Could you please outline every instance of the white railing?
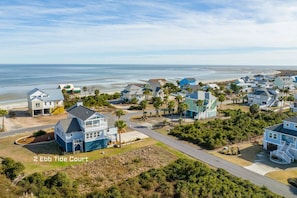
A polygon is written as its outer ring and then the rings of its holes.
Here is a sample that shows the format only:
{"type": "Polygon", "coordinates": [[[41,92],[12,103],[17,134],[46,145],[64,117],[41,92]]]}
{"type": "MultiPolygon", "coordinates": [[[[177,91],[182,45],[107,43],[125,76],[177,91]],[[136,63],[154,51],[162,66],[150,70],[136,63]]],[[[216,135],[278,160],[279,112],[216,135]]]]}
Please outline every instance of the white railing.
{"type": "Polygon", "coordinates": [[[284,151],[276,150],[274,152],[273,150],[270,154],[270,160],[276,163],[281,164],[288,164],[292,162],[292,158],[287,155],[284,151]],[[281,159],[281,161],[277,160],[275,160],[271,157],[275,156],[281,159]]]}

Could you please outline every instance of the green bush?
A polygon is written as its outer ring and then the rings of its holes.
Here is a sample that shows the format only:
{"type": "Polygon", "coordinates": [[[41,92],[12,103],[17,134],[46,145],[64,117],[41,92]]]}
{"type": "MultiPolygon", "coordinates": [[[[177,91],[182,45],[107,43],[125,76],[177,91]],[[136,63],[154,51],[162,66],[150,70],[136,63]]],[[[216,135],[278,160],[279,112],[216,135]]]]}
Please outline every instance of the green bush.
{"type": "Polygon", "coordinates": [[[46,134],[46,132],[42,130],[38,130],[40,131],[34,132],[32,136],[35,137],[36,137],[46,134]]]}
{"type": "Polygon", "coordinates": [[[13,159],[9,158],[4,158],[1,164],[2,164],[2,171],[6,176],[8,178],[11,180],[14,180],[18,175],[22,173],[22,172],[25,168],[23,164],[19,162],[15,162],[13,159]]]}

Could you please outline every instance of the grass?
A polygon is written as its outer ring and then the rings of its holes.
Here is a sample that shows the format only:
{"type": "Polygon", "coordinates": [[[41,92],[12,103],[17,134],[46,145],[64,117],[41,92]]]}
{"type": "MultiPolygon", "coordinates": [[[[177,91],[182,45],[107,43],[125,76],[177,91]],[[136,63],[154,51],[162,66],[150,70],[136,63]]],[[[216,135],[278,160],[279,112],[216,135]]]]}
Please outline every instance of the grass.
{"type": "Polygon", "coordinates": [[[155,140],[149,138],[127,145],[126,145],[121,148],[109,148],[83,153],[60,155],[61,153],[58,148],[58,144],[54,142],[45,144],[37,145],[31,145],[23,146],[14,144],[15,140],[24,136],[30,135],[33,133],[26,133],[19,135],[0,139],[0,157],[10,157],[16,161],[23,163],[25,167],[25,174],[30,174],[36,172],[41,172],[64,167],[73,165],[78,164],[84,163],[85,162],[69,162],[71,156],[72,157],[83,158],[87,157],[89,162],[100,158],[112,156],[127,152],[135,149],[150,145],[156,144],[155,140]],[[65,157],[68,162],[55,161],[55,157],[61,157],[61,156],[65,157]],[[48,158],[52,161],[47,161],[48,158]]]}
{"type": "MultiPolygon", "coordinates": [[[[219,153],[218,150],[215,150],[209,151],[209,153],[226,160],[230,162],[244,167],[244,166],[248,166],[253,164],[257,154],[262,150],[262,147],[258,145],[254,145],[253,143],[245,142],[247,143],[238,144],[238,145],[240,149],[240,155],[227,155],[219,153]]],[[[237,146],[236,144],[235,146],[237,146]]]]}
{"type": "Polygon", "coordinates": [[[285,170],[275,171],[268,173],[264,176],[266,176],[273,179],[285,184],[288,184],[287,179],[290,178],[297,178],[297,170],[295,169],[296,170],[288,169],[290,170],[285,170]]]}

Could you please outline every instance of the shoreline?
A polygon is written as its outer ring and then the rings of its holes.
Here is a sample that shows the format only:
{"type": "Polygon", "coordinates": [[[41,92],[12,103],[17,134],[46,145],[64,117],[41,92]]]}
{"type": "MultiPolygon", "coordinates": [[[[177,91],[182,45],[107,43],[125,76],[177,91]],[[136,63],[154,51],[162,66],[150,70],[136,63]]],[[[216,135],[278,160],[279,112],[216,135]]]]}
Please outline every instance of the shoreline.
{"type": "MultiPolygon", "coordinates": [[[[88,89],[89,94],[87,94],[86,95],[92,95],[89,93],[93,92],[95,89],[99,89],[100,93],[113,94],[122,90],[129,84],[137,83],[142,82],[146,82],[146,80],[136,80],[133,82],[126,83],[121,83],[111,84],[106,87],[111,87],[108,89],[101,89],[104,87],[100,84],[96,84],[87,86],[89,90],[88,89]]],[[[27,100],[24,96],[24,98],[4,101],[0,101],[0,109],[10,110],[13,109],[24,108],[28,108],[27,100]]],[[[225,84],[234,81],[239,78],[223,78],[225,79],[211,80],[201,80],[202,84],[203,83],[225,84]]],[[[282,75],[284,72],[293,71],[297,72],[296,70],[276,70],[266,73],[262,73],[260,74],[271,75],[282,75]]],[[[170,79],[172,80],[168,80],[168,82],[173,82],[179,79],[170,79]]],[[[86,94],[83,91],[82,90],[81,95],[82,96],[86,94]]]]}

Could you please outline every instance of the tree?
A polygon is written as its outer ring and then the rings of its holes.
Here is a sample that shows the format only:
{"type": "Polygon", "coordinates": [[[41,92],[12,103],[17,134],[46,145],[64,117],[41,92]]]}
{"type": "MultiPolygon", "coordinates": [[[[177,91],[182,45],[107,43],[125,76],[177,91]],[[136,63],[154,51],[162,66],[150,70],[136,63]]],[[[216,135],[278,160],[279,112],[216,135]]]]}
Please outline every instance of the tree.
{"type": "Polygon", "coordinates": [[[117,127],[119,136],[119,139],[120,147],[122,147],[121,135],[124,131],[125,133],[125,129],[127,126],[126,122],[122,120],[117,120],[115,123],[115,127],[117,127]]]}
{"type": "Polygon", "coordinates": [[[14,180],[25,168],[23,164],[19,162],[15,162],[13,159],[6,157],[8,158],[4,158],[1,164],[2,164],[2,168],[3,172],[6,176],[8,178],[12,180],[14,180]]]}
{"type": "Polygon", "coordinates": [[[156,97],[154,100],[153,105],[156,111],[156,115],[158,118],[159,114],[159,110],[160,108],[163,104],[163,102],[161,98],[160,97],[156,97]]]}
{"type": "Polygon", "coordinates": [[[174,111],[175,102],[171,100],[171,101],[168,102],[167,107],[169,111],[170,116],[172,113],[172,111],[174,111]]]}
{"type": "Polygon", "coordinates": [[[147,106],[148,102],[145,100],[143,100],[140,102],[140,106],[143,111],[143,119],[146,119],[145,112],[145,110],[147,106]]]}
{"type": "Polygon", "coordinates": [[[86,91],[89,89],[85,86],[84,85],[83,90],[85,94],[86,97],[86,91]]]}
{"type": "Polygon", "coordinates": [[[149,101],[148,100],[148,96],[151,95],[151,90],[149,89],[145,89],[143,92],[143,93],[145,96],[145,100],[149,101]]]}
{"type": "Polygon", "coordinates": [[[179,93],[175,98],[175,99],[177,102],[178,107],[177,110],[179,113],[180,109],[179,108],[181,103],[183,99],[183,98],[179,93]]]}
{"type": "Polygon", "coordinates": [[[94,92],[96,97],[97,96],[98,96],[100,92],[97,88],[94,92]]]}
{"type": "Polygon", "coordinates": [[[254,115],[259,113],[259,105],[258,104],[254,104],[250,106],[249,109],[250,113],[254,115]]]}
{"type": "Polygon", "coordinates": [[[5,128],[4,123],[4,118],[8,113],[8,111],[6,110],[0,109],[0,115],[2,118],[2,128],[1,126],[0,131],[4,131],[5,128]]]}
{"type": "Polygon", "coordinates": [[[131,104],[137,104],[138,103],[138,99],[134,97],[134,99],[133,97],[130,101],[131,104]]]}
{"type": "MultiPolygon", "coordinates": [[[[182,117],[182,113],[187,110],[188,110],[189,106],[188,108],[188,104],[184,103],[181,103],[180,106],[180,119],[182,117]]],[[[184,117],[184,119],[185,119],[185,118],[184,117]]]]}
{"type": "Polygon", "coordinates": [[[115,112],[115,113],[118,118],[118,121],[122,115],[125,115],[124,111],[121,109],[120,109],[115,112]]]}
{"type": "Polygon", "coordinates": [[[220,108],[222,106],[222,102],[224,102],[226,98],[224,94],[220,94],[218,98],[218,100],[221,104],[220,103],[220,108]]]}

